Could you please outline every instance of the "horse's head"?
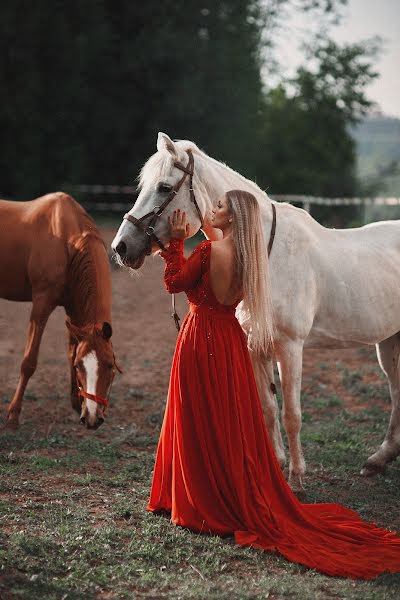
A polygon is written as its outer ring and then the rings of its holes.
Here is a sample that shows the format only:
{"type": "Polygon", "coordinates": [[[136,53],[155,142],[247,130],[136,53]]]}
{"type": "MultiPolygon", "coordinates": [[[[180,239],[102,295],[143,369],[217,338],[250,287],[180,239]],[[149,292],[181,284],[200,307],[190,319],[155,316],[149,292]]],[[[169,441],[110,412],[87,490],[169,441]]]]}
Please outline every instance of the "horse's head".
{"type": "Polygon", "coordinates": [[[196,166],[191,150],[197,147],[189,142],[180,142],[174,143],[166,134],[158,133],[157,151],[146,163],[141,171],[140,182],[140,193],[133,207],[125,217],[112,243],[112,248],[118,257],[119,262],[134,269],[141,267],[147,254],[157,251],[169,242],[168,216],[177,208],[186,211],[187,221],[193,225],[189,235],[194,235],[201,226],[204,215],[204,210],[201,206],[202,189],[196,173],[196,166]]]}
{"type": "Polygon", "coordinates": [[[104,421],[105,413],[108,403],[110,392],[116,369],[122,372],[116,363],[111,341],[112,329],[110,324],[106,322],[99,326],[81,328],[73,325],[68,318],[65,323],[76,343],[76,347],[73,362],[81,403],[79,408],[81,421],[88,429],[97,429],[104,421]]]}

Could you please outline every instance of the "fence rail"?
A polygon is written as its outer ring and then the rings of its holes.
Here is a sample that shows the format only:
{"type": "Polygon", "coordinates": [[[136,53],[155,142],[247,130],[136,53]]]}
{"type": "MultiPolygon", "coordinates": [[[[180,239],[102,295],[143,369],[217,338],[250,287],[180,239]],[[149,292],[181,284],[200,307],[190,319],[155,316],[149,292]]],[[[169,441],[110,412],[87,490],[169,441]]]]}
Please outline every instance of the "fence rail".
{"type": "MultiPolygon", "coordinates": [[[[89,210],[109,212],[120,212],[130,210],[134,203],[137,192],[136,187],[132,186],[104,185],[78,185],[74,186],[64,186],[73,194],[89,194],[92,196],[105,196],[109,195],[116,196],[124,196],[128,195],[132,197],[131,201],[127,202],[121,201],[95,201],[82,199],[82,203],[89,210]]],[[[367,207],[368,206],[395,206],[400,205],[400,197],[343,197],[331,198],[315,196],[289,194],[272,194],[271,199],[283,202],[302,204],[303,208],[309,212],[312,205],[335,206],[346,206],[355,205],[367,207]]]]}
{"type": "Polygon", "coordinates": [[[330,198],[313,196],[297,195],[284,195],[276,194],[271,197],[274,200],[282,201],[291,203],[295,202],[297,203],[323,205],[327,206],[350,205],[400,205],[400,197],[370,197],[330,198]]]}

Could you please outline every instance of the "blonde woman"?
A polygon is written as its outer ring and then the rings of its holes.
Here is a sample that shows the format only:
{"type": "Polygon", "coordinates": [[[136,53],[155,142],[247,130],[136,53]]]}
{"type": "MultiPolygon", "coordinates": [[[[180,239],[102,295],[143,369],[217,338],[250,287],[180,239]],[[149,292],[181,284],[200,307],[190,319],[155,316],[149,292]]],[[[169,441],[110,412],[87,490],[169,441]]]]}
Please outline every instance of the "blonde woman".
{"type": "Polygon", "coordinates": [[[222,231],[223,239],[214,242],[202,241],[186,261],[183,254],[183,242],[191,231],[184,212],[176,211],[170,221],[171,239],[168,251],[160,253],[166,262],[165,285],[170,293],[186,291],[190,309],[184,320],[178,337],[172,366],[167,404],[158,447],[150,498],[147,508],[150,512],[168,511],[173,523],[199,532],[226,536],[233,535],[238,544],[279,552],[288,559],[319,570],[329,575],[371,579],[383,572],[400,572],[400,536],[361,520],[358,514],[337,504],[302,504],[292,492],[283,475],[267,434],[247,344],[255,351],[267,351],[273,337],[270,301],[268,283],[268,263],[258,203],[250,193],[233,189],[219,199],[212,216],[214,226],[222,231]],[[249,336],[248,340],[236,317],[236,307],[242,299],[249,336]]]}

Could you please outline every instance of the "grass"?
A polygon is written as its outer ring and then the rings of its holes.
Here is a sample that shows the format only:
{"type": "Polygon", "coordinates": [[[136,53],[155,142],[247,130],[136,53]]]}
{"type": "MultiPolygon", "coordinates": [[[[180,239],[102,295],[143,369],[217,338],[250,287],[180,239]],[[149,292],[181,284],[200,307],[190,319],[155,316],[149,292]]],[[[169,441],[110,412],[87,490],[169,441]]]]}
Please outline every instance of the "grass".
{"type": "Polygon", "coordinates": [[[333,394],[325,398],[319,398],[314,401],[314,405],[319,408],[325,408],[338,407],[343,405],[342,401],[337,395],[333,394]]]}
{"type": "Polygon", "coordinates": [[[390,402],[390,396],[388,384],[386,378],[380,369],[369,365],[364,368],[361,372],[357,371],[351,371],[347,368],[343,369],[342,382],[345,387],[362,401],[378,399],[385,401],[390,402]],[[367,373],[371,372],[379,374],[380,381],[378,384],[365,382],[363,375],[367,373]]]}
{"type": "MultiPolygon", "coordinates": [[[[150,486],[160,415],[150,413],[147,418],[151,432],[115,435],[111,444],[93,436],[76,440],[66,434],[57,433],[48,437],[32,436],[27,430],[14,433],[2,433],[2,447],[0,455],[0,598],[38,600],[164,598],[234,600],[268,598],[276,600],[286,598],[302,600],[335,598],[373,600],[398,598],[400,575],[383,576],[371,583],[328,577],[288,562],[279,556],[252,549],[235,546],[232,539],[195,534],[171,525],[167,517],[155,516],[145,511],[150,486]]],[[[382,440],[387,424],[387,413],[376,407],[357,413],[347,412],[338,398],[311,396],[303,400],[321,409],[303,424],[302,438],[309,470],[305,502],[342,502],[382,525],[400,527],[399,491],[400,469],[396,463],[389,468],[387,474],[367,481],[357,474],[365,459],[382,440]]]]}

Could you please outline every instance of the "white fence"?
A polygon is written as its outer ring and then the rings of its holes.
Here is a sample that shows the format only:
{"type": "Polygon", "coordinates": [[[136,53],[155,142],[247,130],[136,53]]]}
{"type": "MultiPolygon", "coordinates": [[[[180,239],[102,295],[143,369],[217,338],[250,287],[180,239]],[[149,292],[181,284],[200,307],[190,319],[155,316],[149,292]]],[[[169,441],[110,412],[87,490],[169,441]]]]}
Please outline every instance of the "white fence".
{"type": "MultiPolygon", "coordinates": [[[[134,203],[137,191],[135,186],[100,185],[78,185],[76,186],[64,186],[73,194],[87,194],[91,196],[131,196],[131,201],[96,201],[80,199],[88,210],[111,212],[125,212],[131,208],[134,203]]],[[[292,195],[271,194],[271,199],[284,202],[302,204],[304,209],[310,212],[312,205],[337,206],[361,206],[365,207],[382,206],[396,206],[400,205],[400,197],[366,197],[332,198],[290,194],[292,195]]]]}
{"type": "Polygon", "coordinates": [[[365,197],[335,198],[331,198],[300,195],[281,195],[277,194],[272,197],[272,199],[290,203],[302,203],[304,209],[309,213],[311,209],[311,205],[338,206],[343,206],[356,205],[365,207],[376,206],[395,206],[400,205],[400,197],[365,197]]]}

